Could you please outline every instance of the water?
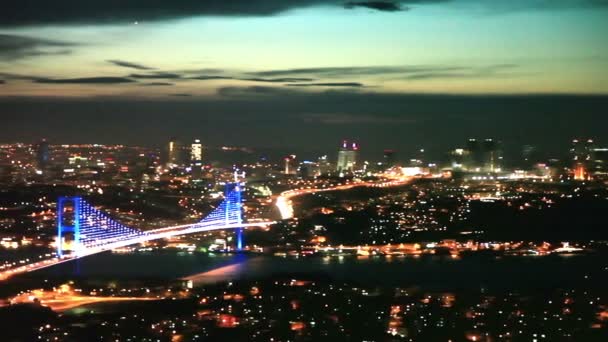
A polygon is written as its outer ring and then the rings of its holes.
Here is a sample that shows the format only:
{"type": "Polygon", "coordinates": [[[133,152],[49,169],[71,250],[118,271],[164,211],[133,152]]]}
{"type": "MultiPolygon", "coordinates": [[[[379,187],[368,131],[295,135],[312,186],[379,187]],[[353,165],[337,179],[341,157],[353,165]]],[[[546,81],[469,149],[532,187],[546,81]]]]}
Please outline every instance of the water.
{"type": "Polygon", "coordinates": [[[353,282],[369,286],[420,286],[435,290],[480,289],[536,290],[577,287],[605,287],[608,283],[608,263],[604,255],[595,254],[566,256],[521,257],[470,256],[459,258],[433,256],[423,257],[321,257],[289,258],[269,256],[223,255],[194,254],[170,252],[153,252],[137,254],[116,254],[106,253],[85,258],[75,263],[67,263],[33,273],[30,277],[70,278],[76,275],[88,279],[102,278],[129,279],[161,278],[174,279],[189,277],[199,284],[246,279],[258,279],[278,275],[291,275],[295,276],[318,275],[340,282],[353,282]]]}

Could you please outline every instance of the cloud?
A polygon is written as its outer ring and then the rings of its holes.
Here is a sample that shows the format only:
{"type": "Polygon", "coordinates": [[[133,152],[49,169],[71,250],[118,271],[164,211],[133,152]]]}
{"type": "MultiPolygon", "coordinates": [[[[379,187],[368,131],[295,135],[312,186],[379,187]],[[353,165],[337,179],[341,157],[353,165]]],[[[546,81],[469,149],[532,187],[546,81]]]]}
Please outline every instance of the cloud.
{"type": "Polygon", "coordinates": [[[139,79],[179,79],[183,77],[180,74],[164,72],[155,72],[157,73],[145,74],[130,74],[128,77],[139,79]]]}
{"type": "Polygon", "coordinates": [[[334,78],[339,77],[366,76],[398,74],[404,74],[434,71],[454,71],[466,69],[468,67],[456,66],[435,66],[432,65],[428,66],[357,66],[335,67],[322,67],[306,68],[284,69],[260,71],[249,73],[253,75],[264,77],[289,76],[294,75],[311,75],[319,78],[326,77],[334,78]]]}
{"type": "Polygon", "coordinates": [[[291,84],[287,84],[288,86],[299,87],[356,87],[361,87],[365,86],[361,83],[355,82],[336,82],[334,83],[317,83],[291,84]]]}
{"type": "Polygon", "coordinates": [[[217,90],[217,94],[221,97],[229,97],[252,98],[258,98],[261,96],[272,96],[297,95],[297,92],[294,90],[278,87],[253,86],[245,87],[232,86],[228,87],[222,87],[217,90]]]}
{"type": "Polygon", "coordinates": [[[37,83],[54,84],[110,84],[131,83],[136,81],[131,79],[122,77],[87,77],[83,78],[78,78],[58,79],[54,79],[42,78],[36,79],[33,81],[37,83]]]}
{"type": "MultiPolygon", "coordinates": [[[[424,65],[400,66],[362,66],[328,67],[286,69],[270,70],[254,72],[249,74],[261,77],[283,77],[308,76],[316,78],[334,79],[357,78],[361,77],[367,79],[374,78],[384,80],[406,80],[441,79],[472,78],[497,77],[503,77],[521,75],[521,73],[517,73],[518,64],[497,64],[495,65],[424,65]]],[[[339,86],[339,83],[333,82],[322,82],[324,83],[306,84],[295,84],[292,86],[339,86]]],[[[343,82],[343,86],[363,86],[355,82],[343,82]]]]}
{"type": "Polygon", "coordinates": [[[319,114],[302,114],[301,119],[307,123],[313,123],[333,125],[339,125],[354,124],[352,125],[367,124],[383,125],[390,124],[411,124],[416,123],[420,120],[405,117],[378,115],[358,115],[343,113],[321,113],[319,114]]]}
{"type": "Polygon", "coordinates": [[[224,76],[206,75],[203,75],[199,76],[190,77],[187,79],[198,80],[227,80],[234,79],[234,77],[228,76],[224,76]]]}
{"type": "Polygon", "coordinates": [[[173,94],[169,94],[169,96],[176,97],[191,97],[194,95],[187,93],[175,93],[173,94]]]}
{"type": "Polygon", "coordinates": [[[62,55],[71,53],[71,47],[78,45],[74,43],[47,39],[43,39],[32,37],[19,35],[5,34],[0,34],[0,60],[7,60],[9,61],[32,57],[48,55],[62,55]]]}
{"type": "Polygon", "coordinates": [[[107,60],[107,62],[117,66],[134,69],[141,70],[154,70],[154,68],[148,67],[140,64],[119,60],[107,60]]]}
{"type": "Polygon", "coordinates": [[[358,8],[358,7],[371,9],[380,11],[393,12],[407,10],[407,7],[402,7],[400,3],[392,1],[350,1],[344,4],[344,8],[351,9],[358,8]]]}
{"type": "Polygon", "coordinates": [[[278,14],[289,10],[317,6],[344,6],[344,0],[232,0],[228,1],[214,0],[93,0],[84,1],[63,0],[21,0],[4,3],[0,17],[0,26],[35,25],[39,24],[124,22],[162,20],[200,16],[204,15],[225,16],[266,16],[278,14]]]}
{"type": "Polygon", "coordinates": [[[481,8],[490,11],[571,8],[590,8],[607,7],[608,1],[602,0],[518,0],[502,1],[480,0],[360,0],[209,0],[89,0],[85,1],[67,0],[20,0],[18,1],[5,1],[0,12],[0,26],[9,27],[32,25],[99,23],[121,23],[166,20],[203,16],[272,16],[291,10],[320,6],[355,8],[367,8],[373,10],[388,12],[408,9],[412,6],[440,3],[449,3],[453,7],[457,5],[467,8],[481,8]]]}
{"type": "Polygon", "coordinates": [[[272,83],[280,83],[303,82],[310,82],[315,80],[311,78],[299,78],[295,77],[277,78],[270,78],[248,77],[222,76],[211,75],[203,75],[199,76],[190,77],[187,79],[198,80],[234,80],[251,82],[272,83]]]}
{"type": "Polygon", "coordinates": [[[163,82],[152,82],[150,83],[142,83],[141,86],[171,86],[175,85],[173,83],[163,82]]]}
{"type": "Polygon", "coordinates": [[[238,78],[238,80],[245,81],[257,82],[270,83],[280,83],[299,82],[310,82],[315,80],[311,78],[238,78]]]}

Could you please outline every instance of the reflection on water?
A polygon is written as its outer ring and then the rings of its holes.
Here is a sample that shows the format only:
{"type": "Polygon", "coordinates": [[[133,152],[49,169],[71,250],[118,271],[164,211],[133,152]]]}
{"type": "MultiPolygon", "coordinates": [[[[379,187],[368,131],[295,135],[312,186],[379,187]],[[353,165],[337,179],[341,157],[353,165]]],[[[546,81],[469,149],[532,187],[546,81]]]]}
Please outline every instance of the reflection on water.
{"type": "MultiPolygon", "coordinates": [[[[606,267],[603,255],[584,255],[565,257],[558,256],[538,257],[517,257],[471,256],[455,258],[448,256],[403,256],[387,258],[380,256],[308,257],[300,258],[265,256],[192,254],[180,255],[170,252],[122,255],[108,253],[81,259],[80,275],[88,279],[102,278],[139,279],[147,278],[188,279],[197,284],[204,284],[243,279],[259,279],[279,274],[286,275],[318,274],[339,281],[354,281],[369,285],[403,286],[417,285],[440,289],[447,288],[476,288],[485,287],[524,288],[532,286],[539,288],[551,288],[579,284],[586,275],[602,270],[606,267]]],[[[65,264],[37,272],[39,276],[74,277],[74,265],[65,264]]],[[[591,285],[605,283],[606,279],[596,279],[591,285]]],[[[607,272],[601,272],[604,278],[607,272]]]]}

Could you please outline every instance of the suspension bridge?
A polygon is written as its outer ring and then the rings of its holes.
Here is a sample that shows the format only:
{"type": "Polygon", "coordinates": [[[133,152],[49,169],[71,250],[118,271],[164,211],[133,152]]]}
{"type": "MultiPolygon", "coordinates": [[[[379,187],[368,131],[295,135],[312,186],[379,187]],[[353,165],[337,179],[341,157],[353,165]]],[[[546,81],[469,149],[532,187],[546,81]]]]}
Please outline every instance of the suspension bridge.
{"type": "Polygon", "coordinates": [[[263,222],[247,223],[243,221],[242,194],[242,185],[238,183],[227,184],[222,202],[204,218],[196,223],[166,227],[149,230],[142,230],[129,227],[113,219],[107,214],[96,208],[81,197],[60,197],[57,203],[57,257],[21,266],[0,273],[0,280],[16,274],[30,272],[87,256],[127,246],[170,237],[219,230],[236,230],[236,250],[241,251],[244,245],[243,236],[243,229],[247,227],[258,227],[267,226],[275,222],[267,221],[263,222]],[[71,241],[68,249],[65,240],[69,234],[71,241]]]}

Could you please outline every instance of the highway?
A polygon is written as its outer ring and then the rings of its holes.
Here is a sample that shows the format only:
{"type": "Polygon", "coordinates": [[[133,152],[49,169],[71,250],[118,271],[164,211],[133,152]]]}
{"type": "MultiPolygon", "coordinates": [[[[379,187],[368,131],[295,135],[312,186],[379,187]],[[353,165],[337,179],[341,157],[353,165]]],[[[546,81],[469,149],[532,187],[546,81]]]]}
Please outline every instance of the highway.
{"type": "Polygon", "coordinates": [[[280,212],[282,219],[288,219],[293,218],[294,214],[293,207],[292,198],[308,194],[323,192],[348,190],[357,187],[378,187],[382,188],[387,187],[400,186],[409,183],[415,177],[409,176],[401,176],[387,175],[385,180],[379,181],[368,181],[356,180],[346,184],[320,188],[307,188],[287,190],[281,193],[277,198],[276,205],[280,212]]]}

